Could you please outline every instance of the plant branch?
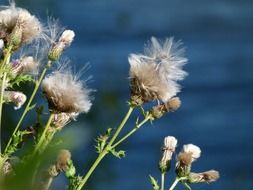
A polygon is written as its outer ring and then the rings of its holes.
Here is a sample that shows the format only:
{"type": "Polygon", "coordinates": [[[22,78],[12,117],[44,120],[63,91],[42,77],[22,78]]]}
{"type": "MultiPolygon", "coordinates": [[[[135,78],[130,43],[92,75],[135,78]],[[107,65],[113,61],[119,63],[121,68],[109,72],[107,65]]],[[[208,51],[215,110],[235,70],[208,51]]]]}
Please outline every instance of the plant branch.
{"type": "Polygon", "coordinates": [[[118,127],[116,131],[106,147],[104,149],[99,155],[89,170],[86,174],[82,179],[80,183],[76,189],[77,190],[81,190],[82,188],[86,183],[87,182],[91,175],[94,171],[101,161],[105,156],[112,148],[111,146],[112,144],[115,140],[125,125],[134,109],[134,107],[130,106],[128,111],[127,113],[118,127]]]}
{"type": "Polygon", "coordinates": [[[22,115],[19,120],[18,123],[15,128],[5,148],[4,153],[5,155],[8,151],[8,149],[12,141],[12,137],[14,136],[21,125],[21,124],[23,121],[27,113],[30,111],[31,107],[30,107],[35,96],[42,81],[47,71],[47,70],[51,64],[51,60],[50,62],[49,60],[47,65],[43,70],[38,81],[36,81],[34,89],[30,98],[29,99],[28,103],[27,103],[25,108],[22,114],[22,115]]]}

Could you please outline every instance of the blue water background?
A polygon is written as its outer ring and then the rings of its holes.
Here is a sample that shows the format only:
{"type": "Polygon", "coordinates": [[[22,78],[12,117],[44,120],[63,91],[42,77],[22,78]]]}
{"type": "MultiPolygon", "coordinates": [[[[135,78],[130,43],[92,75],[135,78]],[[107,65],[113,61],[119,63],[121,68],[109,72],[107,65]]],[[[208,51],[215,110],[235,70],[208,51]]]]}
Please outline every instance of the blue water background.
{"type": "MultiPolygon", "coordinates": [[[[178,40],[182,40],[186,48],[186,54],[190,62],[184,69],[190,74],[182,83],[183,89],[179,96],[182,101],[182,107],[177,111],[145,127],[122,146],[127,152],[127,157],[120,160],[109,156],[97,170],[89,183],[89,189],[121,190],[140,189],[152,189],[147,179],[150,173],[159,180],[159,173],[157,166],[160,156],[160,149],[164,136],[173,135],[177,137],[179,141],[178,152],[184,143],[192,143],[200,146],[202,150],[202,156],[193,166],[193,171],[204,171],[210,169],[216,169],[220,171],[221,177],[218,182],[208,185],[194,185],[194,190],[212,190],[230,189],[253,190],[253,46],[253,0],[220,0],[216,1],[200,0],[42,0],[19,0],[17,4],[30,10],[44,20],[49,15],[59,19],[62,24],[76,32],[76,37],[72,46],[66,51],[66,55],[72,59],[78,71],[85,63],[89,62],[91,67],[87,74],[93,74],[93,81],[88,84],[96,90],[93,110],[86,116],[80,116],[81,123],[74,124],[73,128],[81,130],[81,134],[75,139],[83,144],[74,149],[74,161],[79,164],[78,171],[81,175],[88,168],[90,163],[95,157],[93,145],[95,136],[104,131],[106,127],[118,124],[126,109],[126,102],[129,96],[128,79],[128,71],[129,67],[127,59],[129,53],[143,52],[143,44],[153,36],[160,38],[173,36],[178,40]]],[[[62,189],[66,184],[63,178],[54,183],[54,189],[62,189]]],[[[172,182],[173,174],[166,178],[167,186],[172,182]]],[[[182,189],[179,185],[178,189],[182,189]]]]}

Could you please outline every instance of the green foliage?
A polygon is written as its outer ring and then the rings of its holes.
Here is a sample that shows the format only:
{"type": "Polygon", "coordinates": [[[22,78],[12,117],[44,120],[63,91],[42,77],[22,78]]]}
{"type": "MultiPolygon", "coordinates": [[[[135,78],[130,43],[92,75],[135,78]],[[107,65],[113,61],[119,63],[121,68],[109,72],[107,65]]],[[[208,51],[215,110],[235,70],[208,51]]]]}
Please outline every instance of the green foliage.
{"type": "Polygon", "coordinates": [[[126,156],[125,151],[121,150],[117,151],[115,149],[111,149],[110,152],[111,153],[116,157],[120,159],[126,156]]]}
{"type": "Polygon", "coordinates": [[[159,187],[158,182],[155,178],[150,175],[149,176],[150,182],[153,188],[153,190],[159,190],[159,187]]]}
{"type": "Polygon", "coordinates": [[[95,147],[98,153],[101,153],[104,149],[107,143],[107,142],[109,139],[113,130],[112,128],[108,128],[105,134],[106,135],[99,135],[96,140],[96,145],[95,147]]]}
{"type": "Polygon", "coordinates": [[[31,75],[25,74],[19,74],[21,75],[17,75],[14,79],[10,81],[10,87],[19,86],[20,86],[20,83],[31,82],[35,82],[35,81],[31,75]]]}
{"type": "Polygon", "coordinates": [[[18,130],[11,138],[12,138],[11,143],[8,149],[7,151],[6,149],[6,154],[9,155],[13,154],[18,148],[19,145],[23,142],[24,136],[30,134],[31,132],[26,130],[22,131],[18,130]]]}

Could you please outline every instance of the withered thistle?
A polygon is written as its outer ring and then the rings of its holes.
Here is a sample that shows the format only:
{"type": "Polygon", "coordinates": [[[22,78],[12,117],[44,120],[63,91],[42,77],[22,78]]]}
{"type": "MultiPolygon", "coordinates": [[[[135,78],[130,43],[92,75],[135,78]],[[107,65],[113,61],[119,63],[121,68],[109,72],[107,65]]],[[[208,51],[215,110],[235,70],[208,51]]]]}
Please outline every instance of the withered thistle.
{"type": "Polygon", "coordinates": [[[169,101],[173,97],[180,91],[180,87],[177,81],[183,80],[187,73],[181,69],[187,63],[187,59],[183,56],[184,50],[180,47],[182,43],[178,42],[174,42],[172,38],[166,39],[165,42],[159,42],[156,38],[152,37],[150,43],[146,46],[144,50],[144,54],[131,54],[128,59],[130,64],[130,84],[132,100],[134,97],[134,101],[141,99],[142,102],[147,102],[155,100],[161,101],[165,103],[169,101]]]}

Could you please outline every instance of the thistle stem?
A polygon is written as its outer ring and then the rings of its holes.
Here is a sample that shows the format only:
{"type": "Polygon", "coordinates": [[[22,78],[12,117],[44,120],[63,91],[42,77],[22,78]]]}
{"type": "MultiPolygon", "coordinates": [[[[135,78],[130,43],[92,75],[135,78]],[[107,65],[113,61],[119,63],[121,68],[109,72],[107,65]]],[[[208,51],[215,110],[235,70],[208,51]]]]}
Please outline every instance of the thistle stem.
{"type": "Polygon", "coordinates": [[[165,173],[163,173],[165,172],[161,173],[161,190],[164,190],[164,185],[165,181],[164,183],[165,176],[165,173]]]}
{"type": "Polygon", "coordinates": [[[42,146],[45,140],[46,136],[46,134],[50,126],[54,116],[54,114],[50,114],[49,118],[45,127],[40,137],[38,142],[35,147],[33,154],[35,155],[39,150],[42,146]]]}
{"type": "Polygon", "coordinates": [[[111,146],[123,128],[131,115],[134,109],[134,107],[130,106],[128,111],[127,113],[118,127],[116,131],[106,147],[104,149],[99,155],[91,167],[86,174],[82,179],[80,183],[76,189],[77,190],[81,190],[82,188],[86,183],[90,177],[91,175],[94,171],[101,161],[112,148],[111,146]]]}
{"type": "Polygon", "coordinates": [[[33,100],[43,79],[47,71],[47,70],[50,66],[52,62],[50,61],[48,61],[47,65],[43,70],[40,76],[39,80],[36,81],[34,89],[30,98],[29,99],[28,103],[27,103],[25,108],[22,114],[22,115],[19,120],[18,123],[15,128],[5,148],[4,153],[5,155],[8,151],[8,149],[12,141],[12,137],[14,136],[21,125],[21,124],[23,121],[27,113],[30,111],[31,107],[30,107],[33,100]]]}
{"type": "Polygon", "coordinates": [[[179,178],[176,178],[173,183],[169,189],[169,190],[173,190],[176,186],[180,180],[179,178]]]}
{"type": "Polygon", "coordinates": [[[182,181],[181,182],[183,186],[184,186],[186,190],[191,190],[191,188],[186,182],[182,181]]]}
{"type": "Polygon", "coordinates": [[[4,103],[3,99],[5,87],[6,77],[7,79],[7,73],[2,69],[6,66],[5,65],[9,64],[12,50],[12,46],[9,46],[7,49],[6,53],[4,57],[4,59],[1,65],[1,69],[0,71],[2,79],[0,95],[0,153],[2,153],[2,144],[1,146],[2,142],[2,113],[3,101],[4,103]],[[2,77],[2,73],[3,71],[3,75],[2,77]]]}
{"type": "Polygon", "coordinates": [[[4,86],[6,79],[7,74],[6,71],[3,75],[1,86],[0,99],[0,154],[2,151],[1,147],[2,139],[2,131],[1,133],[2,129],[1,131],[2,127],[1,129],[2,125],[2,110],[4,99],[3,101],[4,91],[4,86]]]}
{"type": "Polygon", "coordinates": [[[112,148],[114,148],[120,144],[132,135],[139,129],[148,121],[151,119],[148,115],[142,122],[135,126],[135,128],[133,129],[124,136],[114,144],[113,143],[112,148]]]}
{"type": "Polygon", "coordinates": [[[169,189],[170,190],[174,190],[174,189],[178,183],[179,182],[182,180],[188,179],[185,177],[183,177],[179,178],[177,176],[173,183],[169,189]]]}

